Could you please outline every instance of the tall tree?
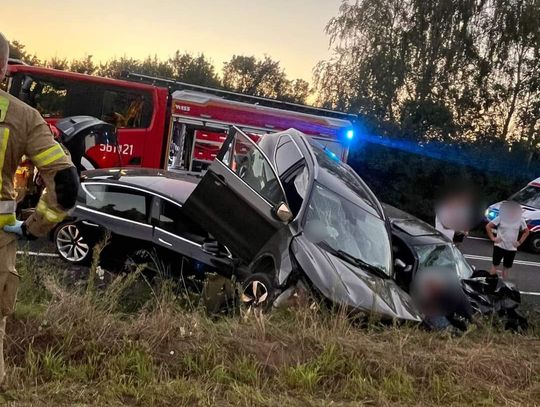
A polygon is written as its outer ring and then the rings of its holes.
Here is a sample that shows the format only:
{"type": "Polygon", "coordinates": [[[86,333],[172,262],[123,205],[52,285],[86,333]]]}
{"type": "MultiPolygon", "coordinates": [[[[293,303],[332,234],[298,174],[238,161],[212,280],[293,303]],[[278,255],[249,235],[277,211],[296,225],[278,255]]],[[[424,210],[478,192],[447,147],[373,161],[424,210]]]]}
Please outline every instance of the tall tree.
{"type": "Polygon", "coordinates": [[[310,92],[308,83],[302,80],[291,81],[287,77],[279,62],[274,60],[267,56],[264,59],[260,60],[253,56],[244,56],[234,55],[232,59],[224,64],[222,83],[225,88],[233,91],[257,96],[274,98],[299,103],[304,103],[310,92]]]}
{"type": "Polygon", "coordinates": [[[403,86],[405,78],[405,67],[403,39],[405,24],[404,7],[401,0],[367,0],[350,4],[344,1],[340,9],[340,14],[330,21],[326,29],[334,49],[334,55],[330,60],[319,63],[315,70],[315,81],[318,88],[319,103],[331,107],[359,112],[379,118],[392,120],[396,117],[394,105],[397,101],[399,89],[403,86]]]}
{"type": "Polygon", "coordinates": [[[117,59],[112,59],[106,62],[101,63],[97,71],[98,75],[114,78],[121,78],[123,72],[130,71],[137,71],[140,66],[140,61],[125,56],[117,59]]]}
{"type": "Polygon", "coordinates": [[[16,40],[10,42],[9,46],[10,54],[10,58],[22,61],[31,65],[40,65],[41,61],[34,55],[31,54],[26,51],[26,46],[16,40]]]}
{"type": "Polygon", "coordinates": [[[206,58],[203,53],[196,56],[188,53],[180,53],[180,51],[176,51],[175,55],[168,61],[172,69],[172,76],[179,81],[197,85],[212,87],[220,87],[220,81],[215,71],[215,68],[211,61],[206,58]]]}
{"type": "Polygon", "coordinates": [[[113,59],[101,64],[97,72],[99,75],[118,79],[123,77],[126,72],[132,72],[156,77],[171,78],[173,70],[167,61],[161,61],[156,56],[152,57],[150,56],[141,61],[136,59],[130,58],[124,56],[118,59],[113,59]]]}
{"type": "Polygon", "coordinates": [[[83,58],[78,60],[76,59],[71,62],[70,66],[70,70],[74,72],[86,74],[91,75],[97,71],[98,67],[94,63],[92,55],[88,55],[83,58]]]}
{"type": "Polygon", "coordinates": [[[530,137],[532,126],[524,123],[523,118],[528,117],[540,95],[532,80],[539,72],[539,42],[540,0],[357,0],[343,2],[339,15],[330,21],[327,28],[334,54],[329,60],[320,62],[315,70],[315,82],[319,97],[318,104],[358,112],[378,123],[392,122],[405,134],[427,139],[473,141],[495,139],[507,141],[530,137]]]}
{"type": "Polygon", "coordinates": [[[70,65],[69,64],[68,60],[64,58],[54,57],[47,61],[46,61],[45,65],[50,68],[60,70],[68,70],[70,65]]]}
{"type": "Polygon", "coordinates": [[[169,63],[165,60],[160,60],[156,55],[152,57],[150,56],[138,63],[138,67],[136,73],[144,74],[145,75],[164,78],[168,78],[172,77],[173,70],[169,63]]]}

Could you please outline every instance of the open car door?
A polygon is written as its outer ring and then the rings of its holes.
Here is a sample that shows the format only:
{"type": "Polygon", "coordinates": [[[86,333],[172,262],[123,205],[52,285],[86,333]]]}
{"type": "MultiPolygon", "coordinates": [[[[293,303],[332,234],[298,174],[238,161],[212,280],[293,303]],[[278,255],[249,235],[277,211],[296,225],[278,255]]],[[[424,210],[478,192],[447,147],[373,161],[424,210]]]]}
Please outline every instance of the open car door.
{"type": "Polygon", "coordinates": [[[292,215],[287,205],[284,190],[270,160],[251,138],[237,128],[233,127],[221,150],[203,178],[184,205],[184,212],[209,232],[221,243],[227,246],[232,253],[247,263],[251,262],[255,256],[272,236],[292,219],[292,215]]]}

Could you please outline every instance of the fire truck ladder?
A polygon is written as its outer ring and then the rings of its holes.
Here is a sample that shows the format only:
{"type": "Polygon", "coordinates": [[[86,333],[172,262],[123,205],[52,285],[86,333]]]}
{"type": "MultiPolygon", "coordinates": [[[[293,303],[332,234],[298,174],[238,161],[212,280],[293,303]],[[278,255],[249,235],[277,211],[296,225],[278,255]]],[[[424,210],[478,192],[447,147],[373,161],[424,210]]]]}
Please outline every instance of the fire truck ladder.
{"type": "Polygon", "coordinates": [[[137,82],[168,88],[171,93],[175,91],[184,90],[196,91],[214,95],[229,100],[259,105],[274,108],[308,114],[345,120],[348,120],[354,123],[358,120],[358,115],[345,113],[337,111],[277,100],[277,99],[254,96],[213,88],[181,82],[171,79],[157,77],[141,74],[129,72],[123,72],[122,77],[127,80],[137,82]]]}

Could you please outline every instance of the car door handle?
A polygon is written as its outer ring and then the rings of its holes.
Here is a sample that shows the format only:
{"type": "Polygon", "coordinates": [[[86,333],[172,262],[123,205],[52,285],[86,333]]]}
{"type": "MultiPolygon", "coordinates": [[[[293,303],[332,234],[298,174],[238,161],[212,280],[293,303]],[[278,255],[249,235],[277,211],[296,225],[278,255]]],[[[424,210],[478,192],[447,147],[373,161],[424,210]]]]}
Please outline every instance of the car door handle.
{"type": "Polygon", "coordinates": [[[171,247],[174,245],[171,243],[166,241],[161,238],[158,239],[160,243],[165,244],[167,246],[171,247]]]}
{"type": "Polygon", "coordinates": [[[211,172],[213,173],[211,173],[214,178],[214,181],[216,185],[218,185],[227,186],[227,182],[224,176],[220,174],[218,174],[211,172]]]}

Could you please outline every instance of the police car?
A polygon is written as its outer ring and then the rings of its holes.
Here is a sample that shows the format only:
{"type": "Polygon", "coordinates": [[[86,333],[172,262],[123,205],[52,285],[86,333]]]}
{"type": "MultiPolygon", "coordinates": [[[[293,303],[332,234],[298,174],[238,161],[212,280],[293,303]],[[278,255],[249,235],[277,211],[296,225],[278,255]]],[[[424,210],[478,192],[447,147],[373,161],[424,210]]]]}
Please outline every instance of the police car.
{"type": "MultiPolygon", "coordinates": [[[[521,204],[523,211],[523,217],[526,222],[528,227],[531,232],[528,242],[528,246],[534,253],[540,253],[540,177],[531,182],[524,188],[510,197],[509,200],[515,201],[521,204]]],[[[500,202],[490,206],[486,211],[485,216],[487,221],[489,222],[493,220],[498,216],[501,203],[500,202]]]]}

